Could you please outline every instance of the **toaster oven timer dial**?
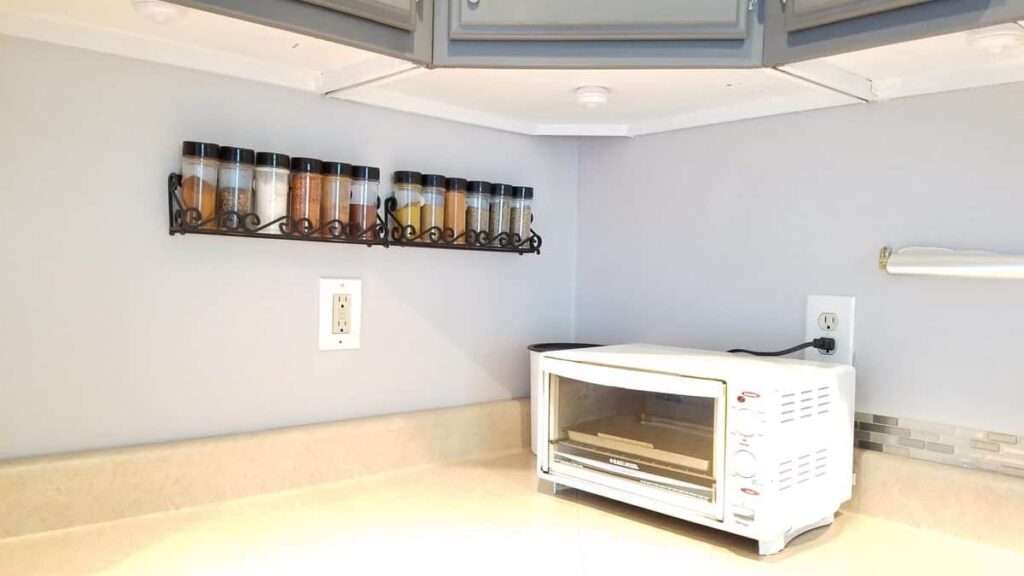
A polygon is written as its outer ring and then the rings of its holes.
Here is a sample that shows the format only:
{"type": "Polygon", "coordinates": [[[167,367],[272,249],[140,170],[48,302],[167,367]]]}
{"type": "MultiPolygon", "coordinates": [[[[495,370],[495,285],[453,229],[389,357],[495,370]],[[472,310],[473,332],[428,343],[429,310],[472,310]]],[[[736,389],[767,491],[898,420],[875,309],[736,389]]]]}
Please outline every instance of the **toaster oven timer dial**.
{"type": "Polygon", "coordinates": [[[734,419],[734,430],[742,436],[747,437],[753,436],[759,432],[761,427],[761,419],[759,413],[747,408],[743,408],[735,411],[733,415],[734,419]]]}
{"type": "Polygon", "coordinates": [[[746,450],[739,450],[733,454],[729,464],[735,473],[742,478],[753,478],[757,472],[757,461],[754,455],[750,452],[746,450]]]}

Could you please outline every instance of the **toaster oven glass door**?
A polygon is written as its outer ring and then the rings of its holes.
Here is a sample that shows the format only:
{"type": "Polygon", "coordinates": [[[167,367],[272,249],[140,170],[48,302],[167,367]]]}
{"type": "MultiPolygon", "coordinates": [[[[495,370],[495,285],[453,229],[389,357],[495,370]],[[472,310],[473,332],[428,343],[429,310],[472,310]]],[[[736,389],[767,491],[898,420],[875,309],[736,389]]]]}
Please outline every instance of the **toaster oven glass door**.
{"type": "Polygon", "coordinates": [[[556,474],[596,483],[674,505],[681,505],[701,514],[720,519],[723,471],[725,383],[720,381],[573,363],[557,362],[565,365],[562,370],[548,374],[545,389],[548,401],[546,458],[550,471],[556,474]]]}

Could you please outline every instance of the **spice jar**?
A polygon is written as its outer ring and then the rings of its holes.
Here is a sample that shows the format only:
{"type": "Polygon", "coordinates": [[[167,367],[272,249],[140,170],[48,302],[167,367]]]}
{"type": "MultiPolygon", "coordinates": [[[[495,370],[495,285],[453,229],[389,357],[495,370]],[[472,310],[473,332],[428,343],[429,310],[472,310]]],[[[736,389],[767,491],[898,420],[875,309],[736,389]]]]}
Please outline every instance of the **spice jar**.
{"type": "Polygon", "coordinates": [[[446,183],[446,191],[444,197],[444,238],[449,241],[454,239],[455,243],[461,244],[465,243],[466,219],[467,213],[466,194],[467,180],[460,178],[447,178],[446,183]]]}
{"type": "Polygon", "coordinates": [[[321,201],[321,222],[323,223],[322,236],[326,238],[337,238],[345,236],[348,232],[347,225],[349,221],[350,201],[352,182],[352,166],[346,163],[334,162],[324,162],[323,167],[323,193],[321,201]]]}
{"type": "Polygon", "coordinates": [[[242,225],[242,219],[252,211],[255,150],[226,146],[222,146],[219,153],[220,165],[218,172],[218,221],[221,228],[231,230],[239,230],[242,225]]]}
{"type": "Polygon", "coordinates": [[[446,189],[446,179],[443,175],[427,174],[422,176],[422,189],[423,205],[421,211],[420,229],[421,233],[426,233],[420,240],[426,242],[439,240],[443,237],[444,217],[444,204],[446,189]]]}
{"type": "Polygon", "coordinates": [[[308,235],[319,228],[322,191],[322,162],[316,159],[306,158],[291,158],[291,182],[289,215],[292,233],[308,235]]]}
{"type": "MultiPolygon", "coordinates": [[[[255,181],[255,211],[259,218],[261,225],[265,225],[288,214],[288,198],[290,181],[290,159],[287,155],[275,153],[259,152],[256,156],[255,181]]],[[[276,226],[271,226],[263,230],[263,233],[280,234],[280,228],[276,226]]]]}
{"type": "Polygon", "coordinates": [[[411,240],[417,236],[421,220],[421,208],[423,203],[421,182],[422,176],[419,172],[411,171],[396,171],[393,175],[393,191],[396,202],[395,218],[396,222],[396,230],[392,234],[395,239],[411,240]]]}
{"type": "Polygon", "coordinates": [[[511,222],[510,227],[512,243],[517,245],[525,241],[531,235],[533,187],[520,187],[513,188],[511,207],[511,222]]]}
{"type": "Polygon", "coordinates": [[[512,185],[497,183],[491,185],[490,231],[491,244],[504,246],[510,244],[509,236],[511,220],[511,207],[512,185]],[[504,239],[499,236],[505,234],[504,239]]]}
{"type": "Polygon", "coordinates": [[[352,171],[352,177],[350,211],[349,220],[353,238],[369,239],[374,240],[378,239],[377,224],[377,207],[379,188],[380,171],[378,167],[360,166],[353,166],[352,171]]]}
{"type": "Polygon", "coordinates": [[[490,183],[482,181],[471,181],[467,183],[466,204],[466,226],[467,230],[466,241],[471,244],[483,244],[486,240],[489,228],[490,183]]]}
{"type": "Polygon", "coordinates": [[[202,228],[216,228],[215,216],[217,203],[216,199],[219,163],[219,145],[192,141],[184,141],[182,147],[181,183],[182,193],[181,199],[184,208],[199,210],[200,220],[186,220],[187,225],[194,226],[203,221],[208,221],[202,228]]]}

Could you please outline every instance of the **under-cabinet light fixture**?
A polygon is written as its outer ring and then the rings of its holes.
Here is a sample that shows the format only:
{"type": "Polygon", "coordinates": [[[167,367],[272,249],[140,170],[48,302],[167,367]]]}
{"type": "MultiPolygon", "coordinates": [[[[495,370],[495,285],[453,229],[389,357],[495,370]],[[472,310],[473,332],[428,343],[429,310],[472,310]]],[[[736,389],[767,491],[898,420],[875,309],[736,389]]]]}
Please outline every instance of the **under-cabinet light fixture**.
{"type": "Polygon", "coordinates": [[[1016,52],[1024,49],[1024,29],[1020,26],[1012,26],[985,28],[968,32],[967,38],[971,47],[996,55],[1005,53],[1016,52]]]}
{"type": "Polygon", "coordinates": [[[595,109],[606,104],[609,99],[609,89],[602,86],[580,86],[575,91],[575,98],[577,103],[587,109],[595,109]]]}
{"type": "Polygon", "coordinates": [[[970,250],[956,250],[928,247],[909,247],[893,251],[890,247],[883,247],[879,256],[879,267],[890,274],[1009,279],[1024,279],[1024,255],[1016,255],[970,250]]]}
{"type": "Polygon", "coordinates": [[[187,9],[184,7],[159,0],[131,0],[132,5],[138,13],[159,24],[164,24],[178,20],[185,16],[187,9]]]}

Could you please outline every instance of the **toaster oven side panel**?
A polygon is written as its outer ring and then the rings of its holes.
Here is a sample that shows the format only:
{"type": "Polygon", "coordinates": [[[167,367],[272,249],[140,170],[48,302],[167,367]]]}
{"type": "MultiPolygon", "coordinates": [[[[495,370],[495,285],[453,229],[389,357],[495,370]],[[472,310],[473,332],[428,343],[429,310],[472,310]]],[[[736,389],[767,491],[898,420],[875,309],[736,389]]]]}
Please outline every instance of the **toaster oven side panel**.
{"type": "Polygon", "coordinates": [[[819,368],[803,370],[773,392],[770,410],[766,411],[767,452],[771,454],[766,463],[764,472],[770,488],[765,501],[764,516],[786,526],[812,523],[834,514],[842,503],[850,498],[852,481],[854,372],[850,366],[835,369],[819,368]]]}

